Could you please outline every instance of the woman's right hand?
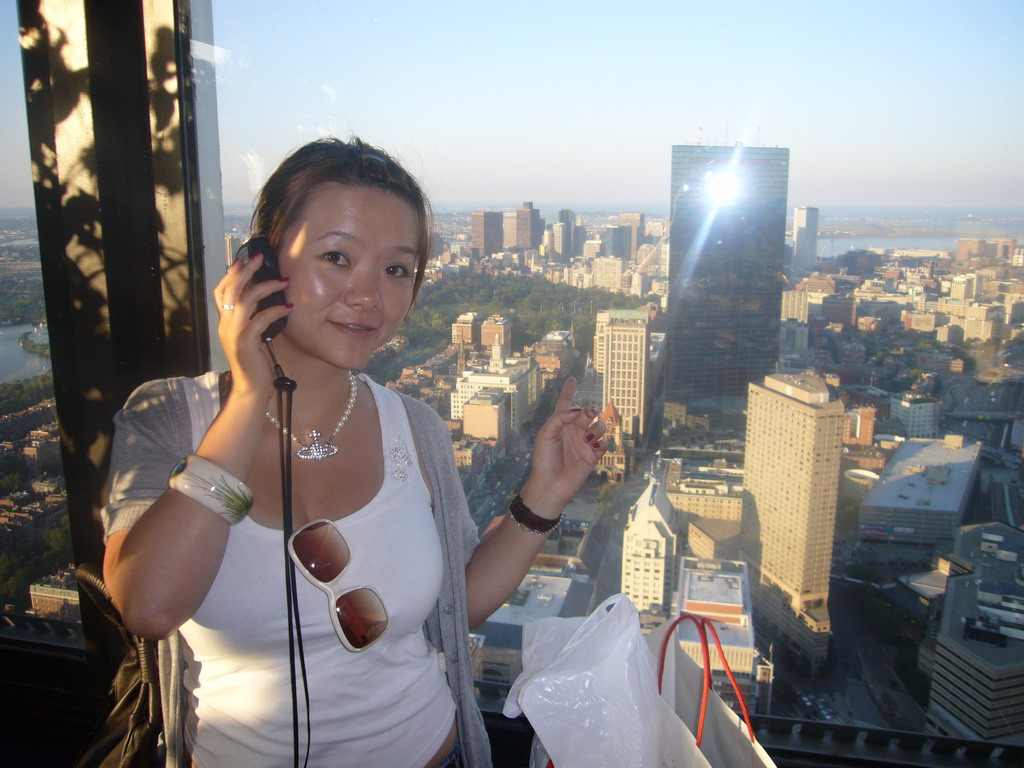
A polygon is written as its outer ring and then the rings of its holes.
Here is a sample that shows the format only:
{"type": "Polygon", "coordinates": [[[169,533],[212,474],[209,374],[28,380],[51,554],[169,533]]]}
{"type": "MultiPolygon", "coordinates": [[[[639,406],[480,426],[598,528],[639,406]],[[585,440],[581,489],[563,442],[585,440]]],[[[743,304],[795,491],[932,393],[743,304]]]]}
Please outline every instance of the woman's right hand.
{"type": "Polygon", "coordinates": [[[286,304],[271,306],[256,313],[259,302],[276,292],[284,290],[288,278],[253,282],[253,278],[263,262],[263,254],[256,253],[248,261],[236,259],[213,291],[219,314],[218,334],[232,373],[232,390],[242,392],[263,392],[269,398],[275,377],[262,342],[262,334],[275,320],[286,317],[290,311],[290,306],[286,304]]]}
{"type": "MultiPolygon", "coordinates": [[[[224,519],[177,490],[165,490],[130,529],[112,533],[107,541],[104,563],[105,579],[128,627],[136,634],[153,638],[166,637],[194,614],[205,598],[219,570],[228,538],[228,526],[224,519]]],[[[276,305],[256,313],[258,303],[288,283],[275,280],[252,282],[263,258],[255,257],[246,262],[236,261],[214,290],[220,316],[218,332],[232,372],[232,393],[194,452],[235,477],[248,481],[265,430],[264,409],[273,392],[274,372],[263,349],[262,334],[272,321],[289,314],[288,305],[276,305]]],[[[179,456],[167,456],[167,472],[179,456]]],[[[163,450],[163,443],[157,439],[153,451],[163,450]]]]}

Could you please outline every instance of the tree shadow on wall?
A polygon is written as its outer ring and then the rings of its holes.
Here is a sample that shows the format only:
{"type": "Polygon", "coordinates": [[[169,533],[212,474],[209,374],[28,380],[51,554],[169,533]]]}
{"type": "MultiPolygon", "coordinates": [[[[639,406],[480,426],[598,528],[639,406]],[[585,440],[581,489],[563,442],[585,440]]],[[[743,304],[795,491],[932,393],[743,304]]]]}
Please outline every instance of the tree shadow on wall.
{"type": "MultiPolygon", "coordinates": [[[[187,238],[167,234],[186,230],[184,219],[181,128],[176,119],[179,84],[173,29],[158,29],[153,49],[146,54],[140,25],[116,20],[117,12],[87,10],[88,51],[80,46],[78,30],[40,12],[40,2],[20,2],[24,75],[42,271],[68,488],[74,489],[68,500],[73,519],[88,520],[104,502],[113,416],[133,388],[146,379],[166,374],[167,337],[180,331],[193,334],[187,238]],[[125,35],[125,53],[108,43],[125,35]],[[147,54],[152,76],[148,83],[143,75],[147,54]],[[121,146],[118,139],[124,134],[134,141],[121,146]]],[[[91,529],[74,531],[76,552],[93,560],[101,550],[98,520],[91,529]]]]}

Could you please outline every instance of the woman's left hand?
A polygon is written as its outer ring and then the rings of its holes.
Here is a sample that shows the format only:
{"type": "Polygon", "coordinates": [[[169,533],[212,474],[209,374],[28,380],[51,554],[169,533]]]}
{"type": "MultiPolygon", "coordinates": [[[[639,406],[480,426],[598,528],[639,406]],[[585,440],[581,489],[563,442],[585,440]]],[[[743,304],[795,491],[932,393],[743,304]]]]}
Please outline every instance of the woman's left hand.
{"type": "Polygon", "coordinates": [[[577,384],[576,379],[571,377],[565,383],[553,413],[539,431],[533,448],[531,474],[520,493],[525,504],[536,514],[549,519],[556,519],[582,486],[595,466],[609,448],[603,439],[606,427],[603,421],[596,420],[596,409],[573,408],[572,403],[577,384]]]}

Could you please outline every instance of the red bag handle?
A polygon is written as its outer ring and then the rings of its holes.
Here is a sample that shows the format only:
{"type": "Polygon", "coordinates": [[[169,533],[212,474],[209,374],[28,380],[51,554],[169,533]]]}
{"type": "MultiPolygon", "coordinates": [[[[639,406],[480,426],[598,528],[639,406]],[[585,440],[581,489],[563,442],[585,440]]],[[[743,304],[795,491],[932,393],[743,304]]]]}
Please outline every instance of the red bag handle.
{"type": "Polygon", "coordinates": [[[685,620],[693,621],[700,637],[703,663],[703,680],[700,712],[695,740],[697,747],[701,744],[708,697],[711,686],[711,677],[707,630],[710,630],[723,666],[736,694],[751,741],[755,743],[755,737],[746,703],[725,656],[719,637],[711,621],[705,617],[687,613],[683,613],[673,621],[663,641],[659,658],[658,677],[658,686],[660,695],[668,644],[674,637],[678,625],[685,620]]]}
{"type": "MultiPolygon", "coordinates": [[[[659,656],[658,677],[658,691],[660,696],[662,689],[662,681],[668,644],[673,639],[678,625],[685,620],[693,620],[700,638],[703,663],[703,680],[700,713],[695,741],[697,746],[701,745],[708,697],[711,687],[711,677],[707,630],[710,630],[725,671],[732,685],[741,708],[743,720],[746,725],[752,743],[756,741],[747,706],[727,660],[716,630],[710,620],[703,616],[687,613],[683,613],[672,622],[664,638],[659,656]]],[[[549,759],[546,768],[554,768],[553,761],[549,759]]]]}

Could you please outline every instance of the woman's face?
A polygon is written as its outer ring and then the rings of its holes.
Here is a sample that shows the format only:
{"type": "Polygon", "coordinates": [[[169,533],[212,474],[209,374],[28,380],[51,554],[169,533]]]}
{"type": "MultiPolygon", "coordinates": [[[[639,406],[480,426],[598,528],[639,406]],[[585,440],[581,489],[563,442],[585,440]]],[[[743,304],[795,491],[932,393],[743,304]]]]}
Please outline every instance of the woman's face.
{"type": "Polygon", "coordinates": [[[281,335],[294,350],[346,369],[362,368],[376,349],[389,340],[411,306],[419,236],[419,223],[414,207],[394,194],[377,188],[327,183],[316,187],[308,197],[304,214],[284,233],[279,256],[281,274],[289,279],[284,295],[294,306],[281,335]]]}

